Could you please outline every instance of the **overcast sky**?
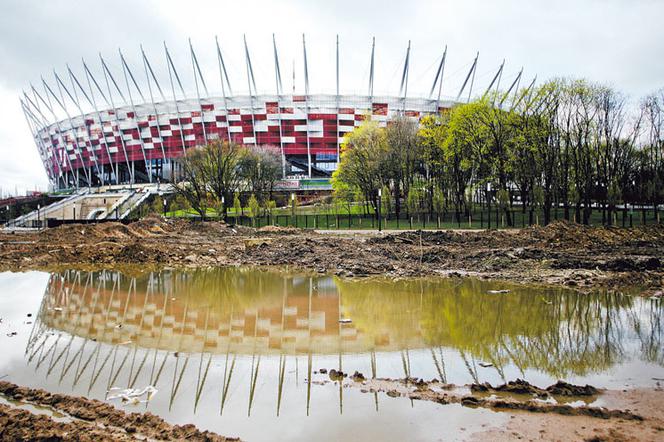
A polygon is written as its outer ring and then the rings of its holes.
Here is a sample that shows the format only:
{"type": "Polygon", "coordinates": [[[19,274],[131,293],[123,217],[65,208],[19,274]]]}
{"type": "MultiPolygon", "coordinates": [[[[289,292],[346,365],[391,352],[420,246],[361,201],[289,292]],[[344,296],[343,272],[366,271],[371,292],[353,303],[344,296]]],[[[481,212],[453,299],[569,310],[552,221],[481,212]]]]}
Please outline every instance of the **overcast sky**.
{"type": "Polygon", "coordinates": [[[455,97],[477,50],[480,54],[475,90],[486,87],[502,60],[506,60],[503,82],[508,84],[522,67],[527,80],[538,74],[538,81],[557,76],[583,77],[614,86],[634,99],[664,86],[664,2],[655,0],[539,0],[447,1],[386,0],[218,1],[64,1],[0,0],[0,188],[3,193],[47,188],[47,178],[18,102],[21,90],[40,83],[42,75],[51,83],[54,69],[63,74],[67,62],[77,74],[83,57],[100,76],[98,52],[102,54],[120,81],[123,77],[117,54],[120,47],[138,77],[142,72],[139,44],[143,45],[163,84],[169,84],[162,43],[166,42],[184,83],[194,90],[187,38],[191,38],[211,94],[221,93],[214,49],[214,35],[219,37],[234,93],[247,93],[242,36],[246,33],[259,92],[274,92],[274,70],[271,41],[272,32],[276,35],[285,90],[303,90],[302,33],[306,38],[311,93],[335,91],[335,34],[340,34],[341,93],[367,93],[371,37],[376,36],[375,93],[397,94],[408,40],[412,42],[409,95],[424,96],[428,93],[445,45],[449,46],[443,95],[455,97]]]}

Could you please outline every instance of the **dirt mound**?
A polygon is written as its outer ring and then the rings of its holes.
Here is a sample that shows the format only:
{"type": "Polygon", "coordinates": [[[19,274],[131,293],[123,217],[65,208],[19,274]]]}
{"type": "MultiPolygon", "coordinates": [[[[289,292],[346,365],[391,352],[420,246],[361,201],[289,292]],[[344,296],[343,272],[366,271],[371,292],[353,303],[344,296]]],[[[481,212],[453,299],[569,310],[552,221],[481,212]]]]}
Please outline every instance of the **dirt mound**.
{"type": "Polygon", "coordinates": [[[524,234],[532,239],[543,242],[550,246],[579,247],[590,247],[624,245],[628,244],[645,246],[656,244],[664,244],[664,226],[648,226],[631,229],[626,229],[615,227],[594,227],[570,222],[563,220],[557,220],[544,227],[535,226],[524,229],[524,234]]]}
{"type": "Polygon", "coordinates": [[[541,398],[546,398],[550,395],[567,396],[594,396],[600,392],[594,387],[589,385],[581,386],[570,384],[561,380],[545,389],[537,387],[522,379],[517,379],[514,381],[510,381],[495,388],[487,382],[480,384],[471,384],[471,392],[503,392],[517,394],[532,395],[541,398]]]}
{"type": "Polygon", "coordinates": [[[428,245],[437,245],[445,243],[459,242],[461,240],[460,235],[453,232],[445,231],[411,231],[407,232],[391,234],[382,237],[373,237],[368,240],[368,243],[373,244],[408,244],[419,245],[420,243],[428,245]]]}
{"type": "Polygon", "coordinates": [[[593,396],[598,394],[599,392],[596,388],[587,384],[584,386],[580,386],[572,384],[559,380],[556,384],[547,387],[546,391],[552,395],[567,396],[593,396]]]}
{"type": "Polygon", "coordinates": [[[291,235],[301,233],[302,230],[298,228],[292,227],[268,226],[265,226],[258,229],[257,232],[262,233],[278,234],[287,235],[291,235]]]}
{"type": "Polygon", "coordinates": [[[72,422],[57,422],[45,415],[36,415],[27,411],[0,404],[0,440],[143,440],[147,439],[158,440],[224,441],[228,439],[208,431],[201,431],[191,424],[179,426],[169,424],[162,419],[150,413],[126,413],[108,404],[95,400],[59,394],[52,394],[43,390],[31,389],[0,381],[0,392],[9,399],[64,413],[72,418],[72,422]]]}

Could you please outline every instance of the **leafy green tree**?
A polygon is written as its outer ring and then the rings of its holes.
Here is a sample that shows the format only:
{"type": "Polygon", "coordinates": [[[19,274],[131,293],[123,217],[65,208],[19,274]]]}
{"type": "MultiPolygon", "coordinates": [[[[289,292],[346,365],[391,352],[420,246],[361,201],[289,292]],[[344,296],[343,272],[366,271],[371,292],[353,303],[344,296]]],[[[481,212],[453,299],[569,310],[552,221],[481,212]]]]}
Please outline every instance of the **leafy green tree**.
{"type": "Polygon", "coordinates": [[[157,214],[162,214],[164,211],[165,207],[164,202],[164,200],[161,195],[157,195],[152,202],[150,206],[150,213],[157,214]]]}
{"type": "Polygon", "coordinates": [[[388,169],[387,164],[388,147],[385,132],[375,121],[367,120],[352,132],[346,135],[342,146],[340,163],[332,178],[333,182],[339,180],[345,182],[351,187],[359,189],[368,200],[376,213],[378,212],[377,197],[377,191],[387,180],[388,169]]]}
{"type": "Polygon", "coordinates": [[[233,205],[234,213],[236,217],[241,215],[242,211],[242,207],[239,195],[237,192],[233,194],[233,205]]]}
{"type": "Polygon", "coordinates": [[[408,194],[410,188],[413,184],[417,173],[421,166],[423,157],[423,145],[418,137],[418,124],[414,119],[403,116],[396,116],[385,129],[385,148],[383,166],[389,172],[388,176],[393,186],[397,217],[400,212],[400,200],[401,192],[408,194]]]}
{"type": "Polygon", "coordinates": [[[384,185],[381,191],[381,212],[383,216],[388,216],[393,210],[393,204],[392,197],[389,186],[384,185]]]}
{"type": "Polygon", "coordinates": [[[412,187],[409,191],[406,198],[406,203],[409,216],[411,216],[419,214],[421,206],[421,193],[418,188],[412,187]]]}
{"type": "Polygon", "coordinates": [[[535,221],[539,226],[539,213],[541,209],[544,205],[545,197],[545,193],[542,187],[538,185],[534,187],[532,191],[531,218],[533,213],[535,214],[535,221]]]}
{"type": "Polygon", "coordinates": [[[332,183],[333,191],[333,198],[336,206],[341,209],[347,212],[349,216],[352,212],[353,205],[356,201],[356,190],[351,186],[345,182],[339,179],[333,179],[332,183]]]}
{"type": "Polygon", "coordinates": [[[249,213],[251,218],[252,218],[252,223],[255,227],[256,223],[256,218],[261,215],[260,214],[261,210],[260,204],[258,200],[254,194],[251,194],[251,195],[248,202],[249,213]]]}

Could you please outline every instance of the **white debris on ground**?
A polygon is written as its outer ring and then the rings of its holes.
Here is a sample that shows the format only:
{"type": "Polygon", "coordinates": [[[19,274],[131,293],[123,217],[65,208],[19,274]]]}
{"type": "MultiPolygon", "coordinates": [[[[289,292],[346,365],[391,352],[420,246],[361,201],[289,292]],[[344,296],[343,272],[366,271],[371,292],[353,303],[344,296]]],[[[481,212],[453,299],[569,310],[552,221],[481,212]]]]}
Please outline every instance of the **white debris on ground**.
{"type": "Polygon", "coordinates": [[[106,398],[110,401],[115,400],[120,400],[123,404],[134,405],[141,403],[146,403],[150,401],[158,391],[155,387],[150,385],[140,389],[134,389],[130,388],[126,389],[114,387],[107,391],[107,394],[114,393],[106,398]],[[144,395],[146,399],[142,399],[144,395]]]}

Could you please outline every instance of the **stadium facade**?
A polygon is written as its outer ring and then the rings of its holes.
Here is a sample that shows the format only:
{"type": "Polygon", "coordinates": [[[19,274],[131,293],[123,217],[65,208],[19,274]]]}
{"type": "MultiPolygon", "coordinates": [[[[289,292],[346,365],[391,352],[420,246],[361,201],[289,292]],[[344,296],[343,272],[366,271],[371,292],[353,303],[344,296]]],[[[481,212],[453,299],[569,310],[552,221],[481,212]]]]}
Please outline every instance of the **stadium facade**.
{"type": "MultiPolygon", "coordinates": [[[[169,182],[177,179],[179,158],[190,148],[216,140],[229,140],[245,145],[270,145],[281,153],[284,178],[296,176],[309,178],[329,176],[338,164],[343,137],[368,118],[384,125],[397,114],[415,119],[450,108],[456,100],[442,99],[440,93],[445,67],[446,49],[438,65],[429,98],[408,97],[409,43],[401,76],[400,93],[395,96],[373,96],[374,46],[371,51],[369,83],[366,96],[339,94],[339,54],[337,37],[336,94],[323,95],[309,92],[306,45],[303,37],[304,75],[304,94],[284,93],[276,43],[273,38],[274,58],[274,95],[266,95],[257,93],[250,53],[245,40],[245,67],[249,94],[234,95],[222,53],[217,41],[218,75],[216,81],[221,83],[222,95],[212,97],[190,42],[191,65],[179,72],[166,46],[164,52],[168,72],[157,75],[149,58],[141,47],[141,66],[132,69],[120,51],[119,56],[120,72],[113,73],[100,54],[101,75],[96,76],[83,60],[83,75],[76,75],[68,65],[64,76],[55,72],[50,83],[43,79],[38,87],[31,86],[21,97],[21,104],[52,187],[58,189],[133,183],[169,182]],[[185,93],[182,72],[187,72],[195,87],[194,97],[185,93]]],[[[477,62],[476,56],[456,99],[472,91],[477,62]]],[[[502,64],[490,87],[502,73],[502,64]]]]}

